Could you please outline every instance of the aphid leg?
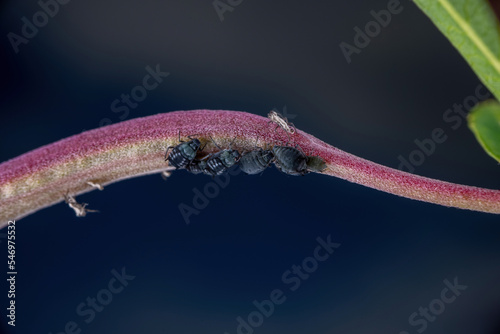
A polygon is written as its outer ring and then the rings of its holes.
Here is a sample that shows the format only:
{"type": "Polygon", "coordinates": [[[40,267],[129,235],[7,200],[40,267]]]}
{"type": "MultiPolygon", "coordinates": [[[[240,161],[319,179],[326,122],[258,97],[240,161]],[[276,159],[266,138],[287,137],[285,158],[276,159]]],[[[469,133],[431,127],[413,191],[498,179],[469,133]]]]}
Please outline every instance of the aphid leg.
{"type": "Polygon", "coordinates": [[[263,149],[261,147],[257,146],[258,138],[257,136],[254,144],[254,148],[255,150],[259,149],[263,149]]]}
{"type": "Polygon", "coordinates": [[[220,150],[222,150],[217,144],[211,136],[209,135],[210,138],[216,147],[220,150]]]}
{"type": "Polygon", "coordinates": [[[289,142],[290,140],[290,136],[288,132],[289,131],[285,131],[287,135],[288,139],[289,142]]]}
{"type": "Polygon", "coordinates": [[[288,140],[289,141],[290,141],[290,137],[288,131],[279,124],[278,124],[275,129],[275,131],[279,128],[280,128],[287,134],[288,140]]]}
{"type": "Polygon", "coordinates": [[[287,139],[289,140],[285,142],[281,141],[282,145],[280,146],[290,146],[288,145],[290,141],[290,138],[287,139]]]}

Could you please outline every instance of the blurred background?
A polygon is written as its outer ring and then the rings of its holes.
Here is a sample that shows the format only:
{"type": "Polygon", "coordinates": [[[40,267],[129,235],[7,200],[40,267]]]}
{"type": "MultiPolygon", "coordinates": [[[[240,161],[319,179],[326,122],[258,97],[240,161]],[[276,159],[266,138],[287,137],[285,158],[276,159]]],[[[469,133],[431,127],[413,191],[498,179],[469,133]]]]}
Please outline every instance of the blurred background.
{"type": "MultiPolygon", "coordinates": [[[[76,198],[101,212],[78,218],[65,204],[59,204],[22,219],[17,224],[16,328],[6,325],[7,285],[0,284],[3,333],[352,333],[500,333],[500,228],[498,216],[437,206],[401,198],[335,178],[312,174],[304,177],[286,176],[272,167],[261,176],[236,175],[187,226],[178,208],[181,203],[192,205],[195,188],[202,191],[211,178],[177,171],[165,182],[158,174],[127,180],[76,198]],[[289,275],[302,284],[293,291],[282,275],[314,254],[318,238],[328,238],[341,246],[307,276],[289,275]],[[268,316],[260,316],[253,302],[267,300],[276,288],[287,298],[268,316]],[[445,279],[452,283],[468,286],[450,304],[440,302],[445,279]],[[119,293],[108,293],[114,270],[133,277],[119,293]],[[95,312],[86,302],[97,297],[95,312]],[[424,316],[420,307],[432,309],[424,316]]],[[[500,189],[499,165],[483,152],[464,122],[447,122],[443,117],[448,109],[474,95],[479,81],[458,53],[411,1],[380,0],[334,1],[169,1],[139,0],[80,1],[3,1],[0,10],[0,57],[0,161],[7,160],[41,146],[95,127],[139,117],[179,110],[204,109],[240,110],[265,116],[273,108],[286,113],[297,127],[347,152],[395,168],[418,148],[414,141],[430,138],[433,130],[441,127],[448,138],[412,172],[420,175],[463,184],[500,189]],[[119,111],[111,103],[141,84],[149,66],[170,73],[138,103],[119,111]],[[371,37],[355,41],[356,27],[362,29],[388,6],[398,9],[380,25],[369,24],[371,37]],[[340,44],[352,51],[347,58],[340,44]]],[[[4,230],[0,238],[2,277],[6,278],[7,247],[4,230]]]]}

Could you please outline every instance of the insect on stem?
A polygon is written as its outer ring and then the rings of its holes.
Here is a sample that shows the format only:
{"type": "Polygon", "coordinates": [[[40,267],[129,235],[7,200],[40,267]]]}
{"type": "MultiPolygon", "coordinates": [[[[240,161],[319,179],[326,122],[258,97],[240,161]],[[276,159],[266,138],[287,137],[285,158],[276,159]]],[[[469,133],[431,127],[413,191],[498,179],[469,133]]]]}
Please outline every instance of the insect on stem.
{"type": "Polygon", "coordinates": [[[275,131],[280,127],[281,128],[286,132],[288,137],[288,141],[290,141],[290,134],[295,134],[296,130],[296,129],[292,122],[291,124],[288,120],[288,119],[281,114],[273,110],[269,112],[268,117],[270,120],[268,123],[272,122],[276,124],[277,124],[275,131]]]}

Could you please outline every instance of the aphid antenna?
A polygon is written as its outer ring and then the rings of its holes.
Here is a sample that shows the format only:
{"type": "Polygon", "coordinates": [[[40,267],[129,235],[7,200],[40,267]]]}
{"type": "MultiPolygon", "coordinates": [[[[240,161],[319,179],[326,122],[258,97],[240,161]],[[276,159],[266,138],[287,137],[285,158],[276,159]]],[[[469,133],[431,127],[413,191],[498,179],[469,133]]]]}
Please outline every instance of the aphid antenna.
{"type": "MultiPolygon", "coordinates": [[[[231,142],[229,146],[229,149],[232,150],[234,149],[232,147],[235,141],[237,136],[235,136],[231,142]]],[[[238,152],[240,151],[234,150],[235,151],[238,153],[238,157],[235,159],[236,163],[237,161],[238,163],[241,158],[241,154],[238,152]]]]}
{"type": "MultiPolygon", "coordinates": [[[[181,140],[180,133],[181,132],[179,128],[178,135],[178,141],[181,143],[186,142],[183,140],[181,140]]],[[[191,137],[199,135],[197,134],[190,134],[192,135],[187,135],[186,137],[191,140],[193,140],[195,139],[191,137]]]]}
{"type": "Polygon", "coordinates": [[[229,146],[230,148],[231,150],[232,148],[232,147],[235,141],[236,137],[236,135],[231,142],[229,146]]]}
{"type": "Polygon", "coordinates": [[[180,143],[183,142],[185,141],[181,141],[180,136],[180,128],[178,131],[178,140],[180,143]]]}
{"type": "Polygon", "coordinates": [[[262,149],[261,147],[257,146],[257,143],[258,139],[256,136],[255,142],[253,146],[253,149],[243,151],[244,153],[247,152],[254,151],[252,150],[262,149]]]}
{"type": "Polygon", "coordinates": [[[296,144],[295,147],[297,149],[305,156],[307,157],[307,156],[298,144],[296,144]]]}
{"type": "MultiPolygon", "coordinates": [[[[168,146],[164,157],[164,161],[167,161],[168,157],[168,154],[169,150],[174,148],[176,146],[168,146]]],[[[180,136],[180,128],[178,131],[178,141],[181,143],[185,141],[181,141],[180,136]]]]}
{"type": "Polygon", "coordinates": [[[188,135],[187,138],[191,139],[189,140],[193,140],[195,139],[191,137],[193,136],[197,136],[199,134],[190,134],[192,135],[188,135]]]}
{"type": "Polygon", "coordinates": [[[207,142],[204,143],[206,144],[202,145],[204,146],[200,148],[199,151],[200,152],[202,152],[206,146],[207,144],[207,142]]]}

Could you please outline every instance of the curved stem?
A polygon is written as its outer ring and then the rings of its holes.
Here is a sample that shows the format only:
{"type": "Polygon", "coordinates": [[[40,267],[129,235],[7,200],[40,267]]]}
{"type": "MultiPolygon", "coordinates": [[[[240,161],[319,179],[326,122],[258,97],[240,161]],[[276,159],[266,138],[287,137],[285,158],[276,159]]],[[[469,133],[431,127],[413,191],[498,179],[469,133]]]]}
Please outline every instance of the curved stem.
{"type": "MultiPolygon", "coordinates": [[[[157,173],[169,169],[163,157],[167,147],[178,143],[178,132],[184,140],[188,135],[195,136],[207,145],[204,151],[208,153],[217,151],[210,139],[210,135],[220,146],[227,147],[235,139],[233,146],[241,152],[253,149],[255,145],[269,148],[275,145],[284,145],[288,140],[288,136],[280,130],[275,131],[275,125],[269,123],[267,118],[242,112],[229,111],[196,110],[166,113],[127,121],[85,132],[42,147],[0,164],[0,228],[5,226],[9,220],[19,219],[38,210],[63,201],[66,195],[78,195],[95,189],[97,185],[105,185],[121,180],[142,175],[157,173]]],[[[447,206],[500,214],[500,191],[461,185],[426,178],[383,166],[355,156],[335,148],[304,132],[297,130],[287,145],[299,145],[306,154],[319,156],[325,160],[327,168],[321,173],[338,177],[373,188],[409,198],[447,206]]]]}

